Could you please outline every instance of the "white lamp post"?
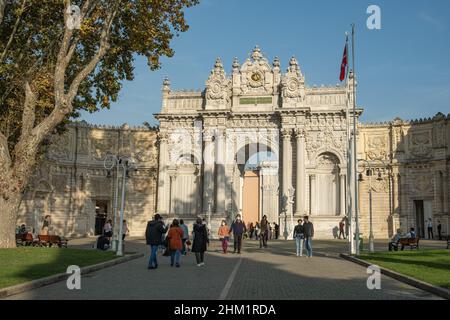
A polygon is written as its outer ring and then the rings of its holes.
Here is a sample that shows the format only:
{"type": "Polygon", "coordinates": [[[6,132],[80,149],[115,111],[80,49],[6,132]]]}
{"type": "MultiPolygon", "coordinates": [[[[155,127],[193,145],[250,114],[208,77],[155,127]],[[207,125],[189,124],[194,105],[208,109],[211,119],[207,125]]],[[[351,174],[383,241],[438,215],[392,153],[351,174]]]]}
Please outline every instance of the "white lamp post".
{"type": "Polygon", "coordinates": [[[114,203],[114,237],[112,249],[117,251],[117,256],[123,256],[123,242],[122,237],[125,202],[126,180],[130,169],[135,169],[135,166],[133,160],[127,157],[108,154],[104,161],[104,166],[107,170],[111,170],[115,166],[117,169],[116,182],[116,186],[114,203]],[[119,170],[119,166],[123,168],[122,179],[122,183],[121,202],[119,228],[118,233],[116,230],[117,209],[118,193],[119,170]],[[118,242],[118,246],[114,243],[118,242]]]}
{"type": "Polygon", "coordinates": [[[113,168],[116,167],[116,178],[114,195],[113,214],[113,239],[111,249],[116,252],[117,248],[117,244],[118,240],[117,231],[117,211],[118,203],[119,181],[119,156],[111,154],[107,154],[104,160],[104,167],[108,172],[108,178],[110,175],[110,173],[113,168]]]}
{"type": "MultiPolygon", "coordinates": [[[[373,164],[365,159],[359,159],[358,162],[364,162],[367,168],[366,174],[369,178],[369,192],[368,190],[369,196],[369,250],[372,254],[375,251],[374,246],[373,222],[372,205],[372,186],[373,164]]],[[[386,164],[383,160],[379,159],[375,159],[372,161],[378,161],[382,164],[383,168],[389,169],[389,165],[386,164]]],[[[382,181],[381,172],[379,169],[377,169],[378,173],[377,181],[382,181]]],[[[358,181],[361,182],[363,181],[363,176],[362,172],[358,172],[359,174],[358,181]]]]}

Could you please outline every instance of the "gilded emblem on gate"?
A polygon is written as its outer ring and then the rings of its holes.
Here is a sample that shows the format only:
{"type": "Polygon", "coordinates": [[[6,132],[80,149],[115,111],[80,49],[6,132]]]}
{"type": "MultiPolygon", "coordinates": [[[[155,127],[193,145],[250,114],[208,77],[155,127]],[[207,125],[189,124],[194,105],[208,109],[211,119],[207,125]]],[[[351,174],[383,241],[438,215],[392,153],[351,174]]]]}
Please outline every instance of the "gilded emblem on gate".
{"type": "Polygon", "coordinates": [[[261,79],[261,75],[258,73],[253,73],[251,77],[252,80],[256,82],[259,82],[261,79]]]}
{"type": "Polygon", "coordinates": [[[250,75],[249,76],[249,82],[250,86],[255,88],[257,87],[261,87],[263,84],[263,75],[259,72],[254,72],[250,75]]]}

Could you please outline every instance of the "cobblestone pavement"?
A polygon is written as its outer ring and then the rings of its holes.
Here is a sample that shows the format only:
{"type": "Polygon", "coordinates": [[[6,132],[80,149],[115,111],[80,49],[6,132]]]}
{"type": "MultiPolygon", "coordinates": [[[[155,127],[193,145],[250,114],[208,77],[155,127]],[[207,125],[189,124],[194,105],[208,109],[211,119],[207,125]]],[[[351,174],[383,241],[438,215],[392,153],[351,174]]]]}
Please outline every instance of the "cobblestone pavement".
{"type": "MultiPolygon", "coordinates": [[[[206,266],[197,268],[193,253],[182,257],[181,268],[171,268],[167,257],[158,256],[160,267],[156,270],[147,270],[148,249],[143,240],[130,239],[127,243],[125,252],[146,252],[145,257],[89,274],[82,277],[81,290],[67,290],[65,281],[10,297],[8,299],[145,299],[206,300],[227,299],[239,300],[254,299],[266,299],[270,300],[285,299],[305,300],[310,299],[438,299],[438,297],[385,276],[381,278],[381,290],[368,290],[366,284],[368,275],[365,268],[337,257],[338,253],[346,251],[346,241],[313,241],[314,258],[295,257],[293,241],[271,241],[268,249],[259,249],[258,243],[253,240],[245,241],[242,255],[220,253],[218,241],[214,241],[205,257],[206,266]]],[[[71,247],[90,248],[94,239],[72,240],[71,247]]],[[[432,242],[429,247],[435,247],[432,242]]]]}

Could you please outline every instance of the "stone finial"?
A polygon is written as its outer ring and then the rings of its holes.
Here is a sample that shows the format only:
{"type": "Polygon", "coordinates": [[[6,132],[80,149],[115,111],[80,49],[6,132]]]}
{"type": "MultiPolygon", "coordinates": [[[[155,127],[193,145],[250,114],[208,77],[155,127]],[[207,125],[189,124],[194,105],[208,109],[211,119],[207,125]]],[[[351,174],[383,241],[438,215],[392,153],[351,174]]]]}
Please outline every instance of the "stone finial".
{"type": "Polygon", "coordinates": [[[223,69],[223,67],[220,57],[218,57],[215,62],[215,66],[214,64],[215,69],[223,69]]]}
{"type": "Polygon", "coordinates": [[[292,56],[289,62],[289,68],[288,66],[287,72],[297,74],[298,76],[302,76],[298,63],[297,58],[296,60],[295,56],[292,56]]]}
{"type": "Polygon", "coordinates": [[[433,117],[434,122],[435,121],[445,120],[445,115],[443,113],[439,112],[433,117]]]}
{"type": "Polygon", "coordinates": [[[273,67],[278,68],[280,67],[280,61],[279,57],[275,57],[273,63],[273,67]]]}
{"type": "Polygon", "coordinates": [[[220,76],[225,76],[225,73],[221,59],[218,57],[215,62],[214,67],[214,68],[211,72],[210,79],[211,77],[220,76]]]}
{"type": "Polygon", "coordinates": [[[254,61],[259,61],[263,56],[261,52],[261,50],[258,45],[256,45],[252,52],[251,56],[254,61]]]}
{"type": "Polygon", "coordinates": [[[165,77],[163,81],[163,91],[170,91],[170,83],[171,85],[169,78],[167,77],[165,77]]]}
{"type": "Polygon", "coordinates": [[[239,63],[238,59],[236,56],[233,61],[232,67],[233,71],[238,71],[240,66],[239,63]]]}

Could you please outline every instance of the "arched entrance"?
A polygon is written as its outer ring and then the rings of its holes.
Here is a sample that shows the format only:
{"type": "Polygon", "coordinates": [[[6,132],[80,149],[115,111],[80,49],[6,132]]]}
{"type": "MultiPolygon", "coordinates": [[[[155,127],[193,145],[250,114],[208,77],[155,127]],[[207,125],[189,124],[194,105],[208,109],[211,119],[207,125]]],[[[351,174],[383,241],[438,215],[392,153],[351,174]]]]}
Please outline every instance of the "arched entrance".
{"type": "Polygon", "coordinates": [[[278,218],[278,206],[276,205],[278,201],[278,157],[277,153],[273,151],[271,147],[263,143],[248,143],[241,147],[236,154],[236,164],[239,169],[239,182],[237,191],[239,202],[238,207],[244,221],[248,224],[260,221],[263,215],[267,215],[270,221],[276,222],[278,218]],[[266,170],[269,168],[273,170],[266,170]]]}

